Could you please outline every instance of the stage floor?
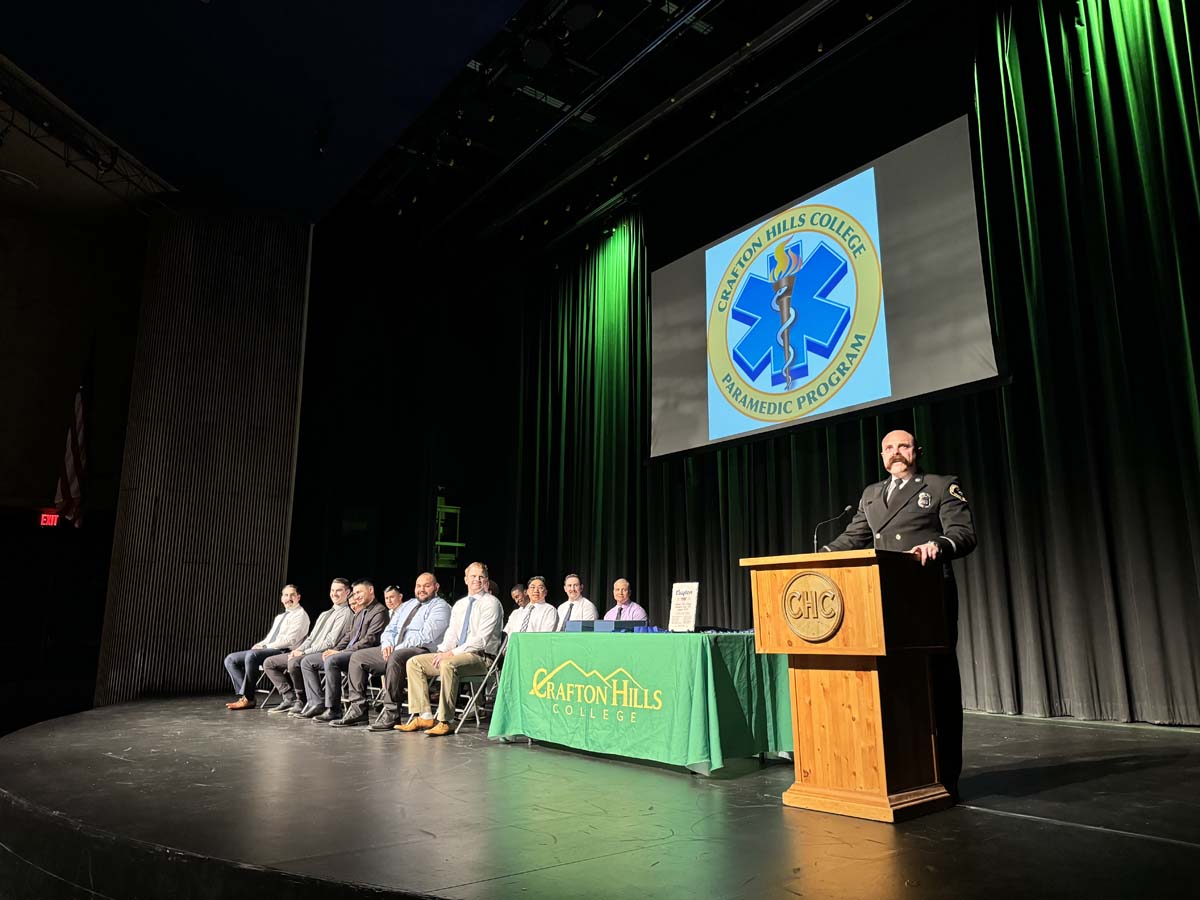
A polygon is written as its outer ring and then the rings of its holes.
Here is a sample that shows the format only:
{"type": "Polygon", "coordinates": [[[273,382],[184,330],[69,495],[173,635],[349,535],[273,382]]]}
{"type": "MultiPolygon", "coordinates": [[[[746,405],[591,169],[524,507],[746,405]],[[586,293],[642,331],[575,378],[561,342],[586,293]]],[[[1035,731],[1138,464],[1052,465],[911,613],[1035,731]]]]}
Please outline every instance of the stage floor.
{"type": "Polygon", "coordinates": [[[778,797],[793,778],[790,763],[736,762],[725,777],[706,778],[676,770],[535,745],[493,743],[470,727],[445,739],[341,729],[254,712],[230,713],[214,698],[139,703],[101,709],[36,725],[0,740],[0,898],[257,898],[281,888],[289,899],[393,896],[569,898],[645,897],[772,898],[1162,897],[1193,894],[1200,865],[1200,732],[1189,730],[967,715],[961,807],[895,826],[785,808],[778,797]]]}

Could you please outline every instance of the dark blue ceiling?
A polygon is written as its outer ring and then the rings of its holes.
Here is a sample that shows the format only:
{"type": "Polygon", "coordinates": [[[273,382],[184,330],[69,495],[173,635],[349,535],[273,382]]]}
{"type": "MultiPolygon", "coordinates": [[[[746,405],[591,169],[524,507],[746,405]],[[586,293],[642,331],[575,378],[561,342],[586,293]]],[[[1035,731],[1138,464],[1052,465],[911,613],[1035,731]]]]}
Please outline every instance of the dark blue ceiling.
{"type": "Polygon", "coordinates": [[[421,4],[399,0],[133,0],[123,3],[16,3],[4,12],[0,51],[106,135],[181,190],[241,206],[295,210],[314,220],[331,207],[399,136],[521,5],[519,0],[458,0],[421,4]]]}

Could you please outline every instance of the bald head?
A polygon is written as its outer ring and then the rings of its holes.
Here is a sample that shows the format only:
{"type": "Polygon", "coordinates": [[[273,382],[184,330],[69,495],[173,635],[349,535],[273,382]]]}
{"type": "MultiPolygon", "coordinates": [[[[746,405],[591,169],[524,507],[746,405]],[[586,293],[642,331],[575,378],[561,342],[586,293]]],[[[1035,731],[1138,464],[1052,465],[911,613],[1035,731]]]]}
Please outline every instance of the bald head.
{"type": "Polygon", "coordinates": [[[895,430],[888,433],[884,438],[881,445],[881,457],[884,467],[893,478],[908,479],[915,473],[919,451],[914,436],[909,432],[902,430],[895,430]]]}
{"type": "Polygon", "coordinates": [[[630,594],[630,586],[629,581],[623,578],[618,578],[613,585],[613,597],[615,602],[619,605],[624,606],[629,602],[630,594]]]}
{"type": "Polygon", "coordinates": [[[432,573],[426,572],[420,574],[416,580],[414,588],[414,594],[420,602],[427,600],[436,594],[439,587],[439,585],[432,573]]]}

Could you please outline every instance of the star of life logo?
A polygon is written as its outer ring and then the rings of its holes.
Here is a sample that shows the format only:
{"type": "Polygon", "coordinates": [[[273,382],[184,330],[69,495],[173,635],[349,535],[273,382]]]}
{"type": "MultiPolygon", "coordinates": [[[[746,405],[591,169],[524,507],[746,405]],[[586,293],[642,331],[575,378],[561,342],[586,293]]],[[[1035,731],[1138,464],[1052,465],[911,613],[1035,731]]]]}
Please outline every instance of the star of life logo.
{"type": "Polygon", "coordinates": [[[868,231],[848,211],[825,203],[796,206],[758,225],[729,260],[710,300],[708,347],[710,373],[725,402],[744,417],[770,423],[798,419],[822,409],[855,376],[875,333],[882,305],[882,286],[879,255],[868,231]]]}

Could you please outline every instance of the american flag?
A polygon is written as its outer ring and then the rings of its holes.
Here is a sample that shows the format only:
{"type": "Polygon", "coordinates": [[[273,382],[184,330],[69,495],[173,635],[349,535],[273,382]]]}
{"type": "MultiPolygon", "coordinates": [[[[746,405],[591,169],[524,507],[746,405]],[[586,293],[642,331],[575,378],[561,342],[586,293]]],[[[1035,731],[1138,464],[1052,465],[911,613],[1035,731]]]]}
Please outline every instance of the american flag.
{"type": "Polygon", "coordinates": [[[60,474],[54,503],[59,513],[73,523],[76,527],[80,527],[82,522],[81,499],[81,486],[86,466],[86,455],[84,439],[84,421],[82,387],[80,387],[75,396],[73,421],[67,432],[63,469],[60,474]]]}

